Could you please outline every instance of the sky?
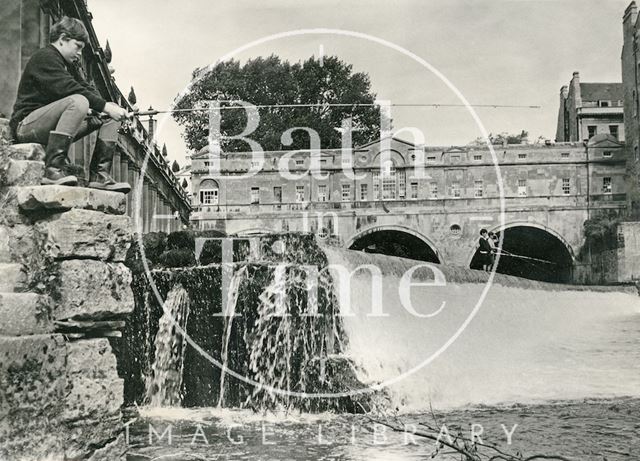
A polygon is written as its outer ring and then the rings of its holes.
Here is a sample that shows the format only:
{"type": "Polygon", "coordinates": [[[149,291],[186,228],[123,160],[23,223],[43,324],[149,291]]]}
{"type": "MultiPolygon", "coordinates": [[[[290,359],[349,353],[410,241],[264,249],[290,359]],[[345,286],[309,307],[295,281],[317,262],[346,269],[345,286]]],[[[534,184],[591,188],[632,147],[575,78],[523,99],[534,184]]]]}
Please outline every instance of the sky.
{"type": "MultiPolygon", "coordinates": [[[[392,103],[461,104],[460,100],[445,80],[472,104],[538,106],[542,108],[475,108],[479,120],[489,133],[529,131],[531,141],[539,137],[554,139],[561,86],[568,84],[574,71],[579,71],[582,82],[621,82],[622,15],[630,0],[246,0],[87,0],[101,46],[108,40],[112,49],[116,83],[125,94],[134,86],[141,111],[152,105],[156,109],[168,108],[175,97],[186,88],[194,68],[208,66],[240,47],[274,34],[305,29],[341,29],[375,37],[376,41],[350,36],[325,33],[306,33],[272,40],[246,49],[234,57],[243,61],[254,57],[275,54],[294,62],[323,54],[336,56],[353,65],[354,70],[368,73],[378,98],[392,103]],[[409,56],[409,52],[428,63],[427,68],[409,56]],[[392,43],[395,49],[380,42],[392,43]]],[[[466,108],[426,107],[394,108],[392,112],[394,128],[417,127],[424,135],[427,145],[463,145],[482,135],[479,126],[466,108]]],[[[168,145],[169,157],[183,165],[188,151],[181,137],[180,128],[168,116],[160,119],[157,142],[168,145]]],[[[400,137],[413,142],[412,135],[405,132],[400,137]]]]}

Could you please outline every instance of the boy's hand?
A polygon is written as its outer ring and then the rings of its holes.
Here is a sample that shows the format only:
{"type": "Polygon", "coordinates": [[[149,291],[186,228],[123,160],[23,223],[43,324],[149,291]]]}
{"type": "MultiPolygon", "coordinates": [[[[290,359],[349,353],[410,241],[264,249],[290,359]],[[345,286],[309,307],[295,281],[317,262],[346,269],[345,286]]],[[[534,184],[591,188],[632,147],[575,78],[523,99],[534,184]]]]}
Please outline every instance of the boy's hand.
{"type": "Polygon", "coordinates": [[[116,121],[120,121],[124,120],[127,116],[127,111],[116,104],[112,102],[107,102],[103,110],[109,117],[116,121]]]}

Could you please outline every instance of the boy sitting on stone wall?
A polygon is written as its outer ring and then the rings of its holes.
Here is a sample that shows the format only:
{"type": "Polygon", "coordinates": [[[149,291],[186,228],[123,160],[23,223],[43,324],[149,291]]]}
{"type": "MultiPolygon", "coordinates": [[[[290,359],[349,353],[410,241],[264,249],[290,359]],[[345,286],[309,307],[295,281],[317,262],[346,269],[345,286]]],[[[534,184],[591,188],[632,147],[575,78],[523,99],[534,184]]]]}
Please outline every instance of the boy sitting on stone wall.
{"type": "Polygon", "coordinates": [[[89,187],[126,193],[132,188],[126,183],[116,183],[110,175],[119,124],[127,115],[126,111],[113,102],[106,102],[95,89],[83,79],[78,68],[82,50],[90,38],[82,22],[74,18],[65,17],[50,28],[50,44],[34,53],[28,62],[21,77],[10,125],[14,138],[21,143],[35,142],[46,145],[45,172],[42,184],[77,185],[78,179],[74,174],[78,169],[68,158],[69,147],[75,141],[98,129],[98,137],[90,164],[89,187]],[[112,120],[102,123],[98,117],[88,117],[89,109],[107,114],[112,120]]]}

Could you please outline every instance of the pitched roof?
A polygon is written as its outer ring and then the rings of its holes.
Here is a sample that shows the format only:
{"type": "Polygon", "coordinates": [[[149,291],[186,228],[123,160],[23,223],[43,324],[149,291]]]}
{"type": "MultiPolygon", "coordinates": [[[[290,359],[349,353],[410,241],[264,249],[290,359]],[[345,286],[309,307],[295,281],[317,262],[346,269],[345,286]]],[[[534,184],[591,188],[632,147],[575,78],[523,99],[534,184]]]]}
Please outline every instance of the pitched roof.
{"type": "Polygon", "coordinates": [[[586,101],[592,101],[605,100],[616,101],[624,99],[623,83],[580,83],[581,100],[586,101]]]}

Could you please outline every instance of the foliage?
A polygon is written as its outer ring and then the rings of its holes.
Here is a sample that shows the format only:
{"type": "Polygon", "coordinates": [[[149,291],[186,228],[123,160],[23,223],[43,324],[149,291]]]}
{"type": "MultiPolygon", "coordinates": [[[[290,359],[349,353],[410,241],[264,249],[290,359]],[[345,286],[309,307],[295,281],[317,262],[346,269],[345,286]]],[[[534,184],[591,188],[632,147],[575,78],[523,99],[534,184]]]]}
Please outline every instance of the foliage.
{"type": "MultiPolygon", "coordinates": [[[[265,58],[259,57],[248,61],[243,65],[234,60],[219,63],[209,71],[196,78],[201,71],[197,68],[193,74],[194,80],[189,92],[176,101],[176,109],[205,108],[210,100],[227,101],[241,100],[256,105],[321,104],[317,107],[279,107],[259,109],[259,123],[257,129],[248,136],[259,143],[264,150],[282,150],[281,136],[285,131],[294,127],[306,127],[314,129],[320,137],[322,148],[337,148],[341,146],[341,134],[335,128],[340,128],[343,120],[352,116],[353,124],[353,145],[364,144],[379,136],[379,109],[375,107],[332,107],[327,104],[374,104],[376,95],[371,92],[369,76],[364,73],[353,73],[352,66],[335,57],[324,57],[322,61],[312,57],[305,61],[292,64],[274,55],[265,58]]],[[[189,148],[198,151],[208,144],[209,119],[207,110],[190,112],[176,112],[172,115],[184,129],[183,136],[189,148]]],[[[221,132],[223,136],[239,135],[247,125],[247,112],[241,109],[222,110],[221,132]]],[[[289,149],[305,149],[310,147],[309,134],[300,130],[292,133],[293,141],[289,149]]],[[[250,146],[240,140],[223,140],[222,147],[225,151],[248,151],[250,146]]]]}
{"type": "MultiPolygon", "coordinates": [[[[523,129],[520,134],[511,134],[504,132],[497,134],[489,133],[488,138],[492,145],[497,145],[510,144],[519,144],[528,143],[528,137],[529,133],[523,129]]],[[[471,146],[481,146],[486,145],[486,141],[484,137],[478,137],[468,145],[471,146]]]]}
{"type": "Polygon", "coordinates": [[[585,243],[580,254],[581,259],[585,256],[585,251],[600,252],[606,250],[617,248],[617,228],[621,220],[617,213],[613,212],[607,213],[603,212],[585,221],[583,226],[585,239],[585,243]]]}

